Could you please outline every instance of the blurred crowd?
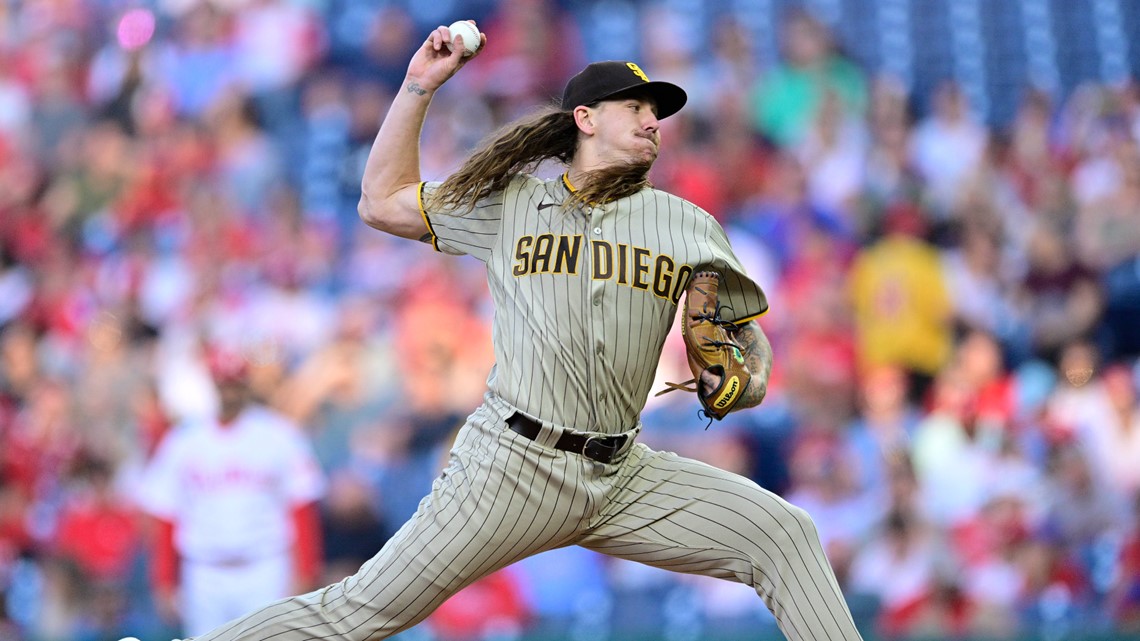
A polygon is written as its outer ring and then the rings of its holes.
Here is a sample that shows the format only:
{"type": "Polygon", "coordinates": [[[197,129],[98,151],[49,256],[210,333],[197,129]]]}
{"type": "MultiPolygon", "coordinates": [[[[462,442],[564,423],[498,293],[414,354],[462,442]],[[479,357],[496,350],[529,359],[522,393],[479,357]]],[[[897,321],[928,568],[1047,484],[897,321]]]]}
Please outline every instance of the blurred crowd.
{"type": "MultiPolygon", "coordinates": [[[[256,396],[305,428],[330,484],[322,506],[325,578],[331,583],[355,571],[413,511],[442,462],[454,430],[481,399],[489,366],[491,311],[481,264],[368,230],[356,216],[362,166],[410,55],[430,29],[460,17],[477,18],[488,48],[437,94],[422,138],[425,179],[444,178],[484,134],[560,94],[564,81],[588,60],[628,54],[653,78],[678,82],[691,96],[687,109],[663,123],[663,154],[652,174],[654,184],[699,204],[723,222],[749,272],[768,292],[772,309],[760,321],[775,347],[776,364],[766,404],[705,429],[693,397],[676,394],[654,399],[644,414],[644,440],[747,475],[811,513],[855,614],[870,636],[1062,637],[1072,631],[1140,631],[1140,91],[1135,84],[1082,83],[1064,96],[1027,88],[1011,122],[986,122],[949,79],[927,97],[852,60],[825,24],[803,10],[780,15],[778,57],[763,56],[746,21],[727,9],[694,29],[681,2],[506,0],[463,3],[332,0],[0,1],[0,639],[88,641],[177,633],[177,623],[157,617],[148,584],[150,526],[135,504],[140,472],[168,429],[215,411],[218,400],[202,358],[206,345],[225,343],[245,350],[256,396]]],[[[513,638],[550,629],[575,639],[621,638],[622,626],[666,629],[659,638],[684,639],[775,628],[759,599],[740,586],[652,570],[571,548],[529,559],[472,586],[412,633],[419,639],[513,638]]],[[[658,379],[688,378],[678,335],[667,344],[658,379]]]]}

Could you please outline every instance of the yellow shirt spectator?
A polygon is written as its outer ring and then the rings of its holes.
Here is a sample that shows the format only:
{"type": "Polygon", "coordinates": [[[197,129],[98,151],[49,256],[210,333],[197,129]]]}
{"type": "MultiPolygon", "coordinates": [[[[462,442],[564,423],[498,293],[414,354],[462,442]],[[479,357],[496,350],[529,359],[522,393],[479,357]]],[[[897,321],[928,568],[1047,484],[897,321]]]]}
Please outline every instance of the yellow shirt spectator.
{"type": "Polygon", "coordinates": [[[921,374],[932,375],[946,362],[952,346],[951,307],[937,250],[910,234],[896,232],[886,236],[857,255],[851,271],[850,286],[855,320],[857,348],[862,366],[897,365],[921,374]]]}

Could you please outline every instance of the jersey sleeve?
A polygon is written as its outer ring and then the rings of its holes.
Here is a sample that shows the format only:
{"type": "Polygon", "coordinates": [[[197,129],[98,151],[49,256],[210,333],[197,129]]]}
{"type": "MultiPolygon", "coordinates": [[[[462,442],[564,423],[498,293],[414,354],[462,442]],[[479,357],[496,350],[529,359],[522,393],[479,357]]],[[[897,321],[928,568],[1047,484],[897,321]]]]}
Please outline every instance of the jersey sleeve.
{"type": "Polygon", "coordinates": [[[766,295],[762,288],[747,275],[742,264],[733,251],[725,232],[712,216],[706,214],[709,223],[707,240],[712,257],[707,263],[697,266],[696,271],[708,269],[717,271],[721,276],[718,292],[718,301],[722,307],[722,317],[726,320],[739,324],[753,320],[768,311],[768,303],[766,295]]]}
{"type": "Polygon", "coordinates": [[[488,261],[491,250],[499,235],[502,224],[504,196],[502,191],[496,192],[477,202],[474,208],[467,211],[440,211],[428,209],[429,196],[441,186],[441,182],[421,182],[418,188],[418,202],[429,236],[428,242],[439,252],[455,255],[470,255],[484,262],[488,261]]]}
{"type": "Polygon", "coordinates": [[[177,427],[166,436],[157,449],[155,455],[145,467],[136,497],[139,507],[145,512],[153,516],[172,521],[177,517],[181,501],[178,470],[182,453],[186,448],[179,443],[185,440],[177,427]]]}

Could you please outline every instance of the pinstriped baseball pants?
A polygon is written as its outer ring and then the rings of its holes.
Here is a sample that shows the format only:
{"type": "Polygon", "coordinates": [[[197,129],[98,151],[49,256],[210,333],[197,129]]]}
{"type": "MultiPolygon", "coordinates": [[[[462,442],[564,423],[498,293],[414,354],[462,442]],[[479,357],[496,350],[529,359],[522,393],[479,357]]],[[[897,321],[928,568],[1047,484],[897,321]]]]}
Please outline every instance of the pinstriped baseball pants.
{"type": "Polygon", "coordinates": [[[525,557],[551,549],[574,544],[609,555],[677,571],[713,576],[752,585],[770,609],[786,637],[792,640],[851,640],[860,638],[824,554],[813,523],[805,513],[747,479],[691,459],[633,444],[621,460],[608,466],[543,445],[543,436],[532,442],[508,429],[499,414],[484,404],[460,431],[446,468],[410,520],[356,574],[323,589],[277,602],[200,636],[196,641],[253,641],[378,640],[416,625],[449,597],[476,580],[525,557]]]}

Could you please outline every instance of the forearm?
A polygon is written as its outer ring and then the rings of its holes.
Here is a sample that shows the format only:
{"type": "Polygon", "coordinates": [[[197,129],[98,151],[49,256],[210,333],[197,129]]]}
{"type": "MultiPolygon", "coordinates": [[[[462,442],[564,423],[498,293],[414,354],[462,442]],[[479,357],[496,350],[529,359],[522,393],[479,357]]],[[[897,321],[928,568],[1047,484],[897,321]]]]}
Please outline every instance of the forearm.
{"type": "Polygon", "coordinates": [[[761,403],[766,395],[768,382],[772,367],[773,355],[771,346],[764,332],[755,321],[750,321],[739,328],[733,337],[740,347],[745,360],[745,364],[751,374],[750,381],[734,409],[741,409],[755,406],[761,403]]]}
{"type": "Polygon", "coordinates": [[[396,95],[374,141],[365,165],[362,182],[361,216],[371,224],[370,216],[381,216],[386,205],[400,190],[420,183],[420,135],[434,91],[423,88],[416,79],[408,77],[396,95]]]}
{"type": "Polygon", "coordinates": [[[463,48],[457,47],[451,52],[446,45],[452,40],[447,27],[440,27],[432,32],[413,56],[403,83],[390,106],[367,158],[361,185],[361,199],[357,209],[363,221],[371,227],[402,237],[424,240],[426,230],[419,201],[418,184],[421,180],[420,167],[420,137],[427,111],[434,93],[464,64],[479,54],[463,58],[463,48]]]}

